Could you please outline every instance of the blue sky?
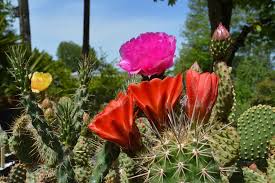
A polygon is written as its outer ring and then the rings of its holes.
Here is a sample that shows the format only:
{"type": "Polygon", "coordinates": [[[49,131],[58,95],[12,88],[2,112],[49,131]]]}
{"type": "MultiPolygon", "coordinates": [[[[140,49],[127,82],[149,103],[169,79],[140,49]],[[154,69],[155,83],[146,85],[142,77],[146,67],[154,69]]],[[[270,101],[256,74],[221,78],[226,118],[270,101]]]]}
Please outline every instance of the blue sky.
{"type": "MultiPolygon", "coordinates": [[[[151,0],[91,0],[91,9],[90,42],[91,46],[95,47],[97,51],[107,54],[107,60],[112,61],[119,58],[119,54],[118,50],[123,43],[131,38],[136,36],[143,32],[165,32],[173,35],[177,37],[177,48],[179,49],[183,39],[180,35],[188,12],[187,4],[187,0],[178,0],[178,3],[174,7],[167,6],[167,0],[156,3],[151,0]]],[[[29,0],[32,41],[33,47],[49,52],[52,56],[56,56],[56,51],[58,44],[62,41],[73,41],[79,44],[82,44],[83,14],[83,0],[29,0]]],[[[18,30],[18,21],[16,21],[15,26],[18,30]]],[[[16,0],[12,0],[16,4],[16,0]]]]}

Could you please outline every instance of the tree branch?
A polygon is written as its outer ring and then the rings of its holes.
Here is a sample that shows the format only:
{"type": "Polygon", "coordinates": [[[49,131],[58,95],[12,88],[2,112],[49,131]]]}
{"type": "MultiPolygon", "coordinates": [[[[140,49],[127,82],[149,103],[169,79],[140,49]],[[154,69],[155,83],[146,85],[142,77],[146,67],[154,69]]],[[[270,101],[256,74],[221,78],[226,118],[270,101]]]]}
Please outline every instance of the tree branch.
{"type": "Polygon", "coordinates": [[[227,61],[227,65],[230,66],[232,66],[233,59],[235,55],[239,48],[244,46],[245,41],[249,33],[253,31],[254,30],[254,26],[259,25],[263,26],[268,24],[271,23],[272,19],[270,18],[266,19],[264,19],[256,22],[249,25],[245,25],[242,29],[240,33],[233,43],[230,47],[225,60],[227,61]]]}

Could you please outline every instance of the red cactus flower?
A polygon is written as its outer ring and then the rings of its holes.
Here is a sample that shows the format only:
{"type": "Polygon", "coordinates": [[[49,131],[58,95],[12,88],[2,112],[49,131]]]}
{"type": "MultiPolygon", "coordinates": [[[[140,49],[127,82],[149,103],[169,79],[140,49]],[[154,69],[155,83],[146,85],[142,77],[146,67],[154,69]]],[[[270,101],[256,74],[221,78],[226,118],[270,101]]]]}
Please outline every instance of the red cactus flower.
{"type": "Polygon", "coordinates": [[[131,84],[128,88],[128,92],[132,94],[136,102],[139,107],[145,114],[152,124],[159,130],[166,126],[167,112],[171,111],[174,106],[179,98],[182,92],[183,87],[182,80],[182,75],[178,75],[175,77],[167,77],[163,80],[156,78],[150,81],[144,81],[138,84],[131,84]]]}
{"type": "Polygon", "coordinates": [[[131,151],[132,152],[139,149],[141,146],[141,137],[138,129],[134,121],[133,108],[134,106],[132,96],[129,96],[122,93],[119,93],[116,99],[111,101],[105,108],[102,112],[95,116],[95,117],[92,121],[88,126],[89,129],[94,132],[102,138],[109,141],[116,143],[120,146],[127,151],[131,151]]]}
{"type": "Polygon", "coordinates": [[[222,24],[221,22],[218,27],[216,29],[213,34],[212,39],[218,41],[225,40],[230,37],[230,33],[228,31],[222,24]]]}
{"type": "Polygon", "coordinates": [[[187,97],[186,112],[189,119],[197,121],[197,120],[202,121],[206,121],[208,120],[211,113],[211,111],[214,105],[217,98],[218,92],[218,77],[213,73],[206,72],[201,74],[191,69],[189,69],[186,73],[186,93],[187,97]]]}

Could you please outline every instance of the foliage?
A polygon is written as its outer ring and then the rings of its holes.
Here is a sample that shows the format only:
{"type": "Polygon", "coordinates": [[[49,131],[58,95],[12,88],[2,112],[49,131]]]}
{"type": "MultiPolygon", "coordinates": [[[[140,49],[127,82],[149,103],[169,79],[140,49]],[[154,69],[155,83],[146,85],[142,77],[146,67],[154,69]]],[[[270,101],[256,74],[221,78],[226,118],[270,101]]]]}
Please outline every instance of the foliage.
{"type": "Polygon", "coordinates": [[[57,49],[57,56],[59,60],[65,63],[65,65],[73,71],[77,71],[78,65],[78,60],[80,59],[81,55],[81,47],[77,44],[71,41],[67,42],[68,41],[62,41],[59,45],[57,49]]]}
{"type": "Polygon", "coordinates": [[[126,80],[127,74],[120,73],[117,68],[113,67],[111,63],[106,63],[102,57],[100,63],[89,84],[88,90],[91,95],[91,100],[90,111],[93,115],[94,114],[106,103],[116,96],[117,91],[122,88],[123,85],[125,80],[126,80]]]}
{"type": "Polygon", "coordinates": [[[210,62],[211,59],[208,50],[210,31],[210,26],[208,21],[207,2],[205,1],[197,0],[195,1],[189,1],[189,6],[190,10],[191,10],[186,19],[185,26],[184,31],[183,29],[182,35],[185,39],[182,44],[182,48],[180,51],[180,55],[176,62],[175,69],[175,73],[186,71],[196,60],[199,64],[203,70],[209,70],[211,65],[210,62]]]}
{"type": "Polygon", "coordinates": [[[261,81],[257,83],[256,88],[255,94],[252,99],[252,104],[254,105],[261,104],[265,104],[273,106],[275,106],[275,92],[274,94],[275,88],[275,71],[272,71],[269,76],[264,79],[261,81]]]}
{"type": "MultiPolygon", "coordinates": [[[[253,104],[257,104],[257,97],[260,96],[258,87],[261,87],[258,83],[264,80],[268,81],[272,81],[271,75],[272,69],[272,63],[274,59],[270,56],[274,50],[274,36],[272,28],[275,23],[271,23],[265,26],[261,26],[261,31],[254,31],[246,38],[245,46],[240,49],[234,58],[232,76],[234,81],[236,97],[238,103],[236,104],[240,110],[237,112],[241,113],[253,104]]],[[[211,59],[208,50],[210,31],[210,26],[208,22],[208,15],[207,2],[199,0],[189,1],[190,14],[189,13],[185,23],[185,28],[182,33],[186,41],[182,45],[179,58],[177,58],[174,72],[183,72],[188,68],[189,68],[194,61],[198,61],[204,70],[211,70],[211,59]]],[[[245,1],[250,5],[248,6],[242,1],[238,1],[236,0],[232,15],[231,28],[231,34],[233,39],[237,37],[242,28],[242,26],[255,21],[259,19],[261,14],[267,9],[259,8],[258,7],[260,3],[263,8],[266,2],[267,1],[245,1]],[[253,8],[252,12],[248,7],[253,8]]],[[[270,102],[274,101],[274,98],[270,92],[266,88],[266,100],[268,100],[266,104],[271,104],[270,102]]],[[[272,12],[272,8],[268,8],[266,13],[273,17],[274,12],[272,12]]],[[[274,82],[267,82],[269,87],[274,82]]]]}
{"type": "Polygon", "coordinates": [[[15,89],[11,87],[10,88],[9,83],[3,82],[6,80],[10,81],[12,79],[11,78],[8,74],[6,69],[8,64],[5,52],[8,51],[8,50],[10,46],[15,44],[17,39],[18,39],[17,35],[15,34],[12,28],[13,19],[12,18],[12,8],[13,8],[9,2],[5,0],[1,0],[0,3],[0,61],[0,96],[5,96],[6,94],[10,94],[10,90],[14,90],[15,89]]]}

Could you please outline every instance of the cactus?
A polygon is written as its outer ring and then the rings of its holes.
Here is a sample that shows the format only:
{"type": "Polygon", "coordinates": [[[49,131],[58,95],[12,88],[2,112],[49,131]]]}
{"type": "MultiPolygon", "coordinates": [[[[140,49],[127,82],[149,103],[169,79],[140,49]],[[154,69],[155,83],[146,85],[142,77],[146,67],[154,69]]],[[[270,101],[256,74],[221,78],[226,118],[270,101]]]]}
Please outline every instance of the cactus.
{"type": "Polygon", "coordinates": [[[67,97],[62,97],[59,101],[57,108],[57,116],[60,132],[60,137],[59,137],[61,141],[65,146],[72,147],[75,145],[79,134],[79,130],[78,121],[75,121],[74,119],[75,113],[73,113],[74,107],[73,103],[71,99],[67,97]]]}
{"type": "Polygon", "coordinates": [[[14,165],[11,170],[9,180],[10,183],[25,183],[27,170],[26,171],[26,166],[24,164],[20,163],[17,163],[19,164],[14,165]]]}
{"type": "Polygon", "coordinates": [[[234,98],[233,89],[233,85],[231,77],[231,74],[232,68],[227,66],[225,62],[219,62],[215,64],[214,70],[215,72],[219,77],[218,95],[217,100],[212,113],[212,117],[214,117],[214,120],[220,121],[226,123],[228,123],[228,117],[231,111],[233,104],[234,98]]]}
{"type": "Polygon", "coordinates": [[[74,157],[73,156],[74,162],[75,164],[81,166],[89,166],[90,163],[93,156],[95,152],[95,148],[96,148],[93,142],[92,141],[94,140],[84,137],[85,136],[80,136],[77,143],[74,147],[73,151],[74,157]]]}
{"type": "Polygon", "coordinates": [[[93,168],[92,159],[95,152],[96,147],[95,146],[95,142],[93,142],[93,139],[82,136],[80,136],[76,145],[74,146],[73,153],[74,167],[73,167],[75,175],[75,179],[80,183],[84,183],[88,182],[88,178],[91,176],[93,168]]]}
{"type": "Polygon", "coordinates": [[[81,128],[87,124],[82,122],[82,117],[85,110],[87,110],[87,105],[88,98],[87,87],[91,77],[90,76],[93,69],[93,64],[89,58],[85,58],[80,61],[79,78],[80,82],[80,86],[75,92],[73,102],[69,105],[59,105],[59,110],[56,111],[50,100],[46,99],[39,105],[36,101],[36,96],[31,91],[31,83],[29,79],[30,69],[28,64],[30,58],[26,58],[26,51],[21,48],[23,47],[15,47],[11,49],[11,53],[8,57],[11,64],[10,74],[15,78],[20,94],[21,105],[25,108],[25,112],[30,118],[27,123],[14,129],[14,133],[10,141],[11,146],[18,156],[23,162],[30,163],[35,167],[38,162],[49,166],[56,167],[57,180],[61,183],[70,182],[75,182],[74,178],[75,176],[71,161],[73,157],[73,150],[80,135],[81,128]],[[57,120],[61,126],[57,125],[53,126],[52,122],[56,122],[57,120]],[[51,113],[50,118],[48,118],[49,111],[51,113]],[[62,134],[59,139],[57,134],[62,134]],[[56,114],[52,115],[53,110],[56,114]],[[19,138],[25,135],[23,139],[19,138]],[[52,108],[52,111],[47,110],[52,108]],[[40,161],[33,161],[37,159],[40,161]]]}
{"type": "Polygon", "coordinates": [[[0,176],[0,183],[8,183],[8,178],[6,177],[0,176]]]}
{"type": "Polygon", "coordinates": [[[12,131],[12,136],[9,140],[9,146],[11,150],[11,151],[15,152],[15,153],[17,157],[21,162],[28,163],[36,163],[38,160],[39,156],[34,145],[35,144],[35,140],[32,135],[32,130],[30,126],[31,124],[31,119],[29,115],[23,115],[17,119],[16,120],[13,126],[12,131]]]}
{"type": "Polygon", "coordinates": [[[105,142],[101,150],[97,155],[97,160],[96,165],[93,171],[92,176],[90,176],[89,181],[92,183],[101,183],[104,179],[108,172],[114,160],[115,161],[117,159],[120,153],[120,149],[116,144],[109,142],[105,142]]]}
{"type": "Polygon", "coordinates": [[[140,157],[141,162],[147,171],[147,173],[145,181],[158,183],[165,182],[219,182],[221,179],[219,166],[212,155],[212,151],[206,139],[201,137],[198,137],[194,131],[189,131],[181,138],[176,137],[172,132],[168,131],[162,135],[162,142],[160,141],[146,154],[140,157]]]}
{"type": "Polygon", "coordinates": [[[210,46],[209,50],[210,48],[210,53],[214,60],[216,61],[223,60],[225,58],[226,54],[226,53],[230,47],[231,43],[232,45],[232,39],[230,38],[226,38],[228,39],[220,41],[218,40],[211,40],[210,46]]]}
{"type": "Polygon", "coordinates": [[[128,157],[125,153],[121,153],[118,159],[119,164],[120,180],[121,183],[130,183],[135,181],[132,181],[132,178],[136,175],[137,171],[138,168],[136,163],[132,158],[128,157]]]}
{"type": "Polygon", "coordinates": [[[16,156],[20,159],[21,162],[28,163],[37,163],[40,161],[42,161],[48,164],[48,165],[52,165],[56,164],[57,160],[57,155],[55,151],[54,151],[46,145],[44,143],[39,135],[32,125],[30,116],[28,115],[22,115],[21,117],[16,120],[13,126],[13,131],[12,136],[9,140],[9,144],[11,151],[15,152],[16,156]]]}
{"type": "Polygon", "coordinates": [[[250,169],[246,167],[242,169],[243,171],[245,183],[268,183],[266,177],[266,175],[260,171],[259,170],[255,171],[250,169]]]}
{"type": "Polygon", "coordinates": [[[211,132],[209,139],[210,145],[213,150],[214,156],[218,163],[222,166],[228,166],[234,164],[234,162],[238,159],[240,142],[239,136],[236,129],[234,127],[226,125],[218,124],[217,124],[213,130],[211,132]]]}
{"type": "Polygon", "coordinates": [[[34,171],[30,172],[27,173],[27,177],[26,182],[29,183],[57,183],[57,179],[55,174],[55,170],[52,168],[51,168],[44,166],[40,166],[42,167],[37,167],[39,168],[34,171]]]}
{"type": "Polygon", "coordinates": [[[275,111],[270,106],[264,105],[259,105],[251,108],[242,114],[238,120],[238,131],[240,135],[240,158],[247,160],[263,159],[267,157],[267,151],[269,143],[271,139],[275,132],[275,111]]]}
{"type": "Polygon", "coordinates": [[[79,183],[88,183],[89,179],[90,175],[91,177],[92,172],[92,168],[83,167],[79,166],[74,166],[75,180],[79,183]]]}

